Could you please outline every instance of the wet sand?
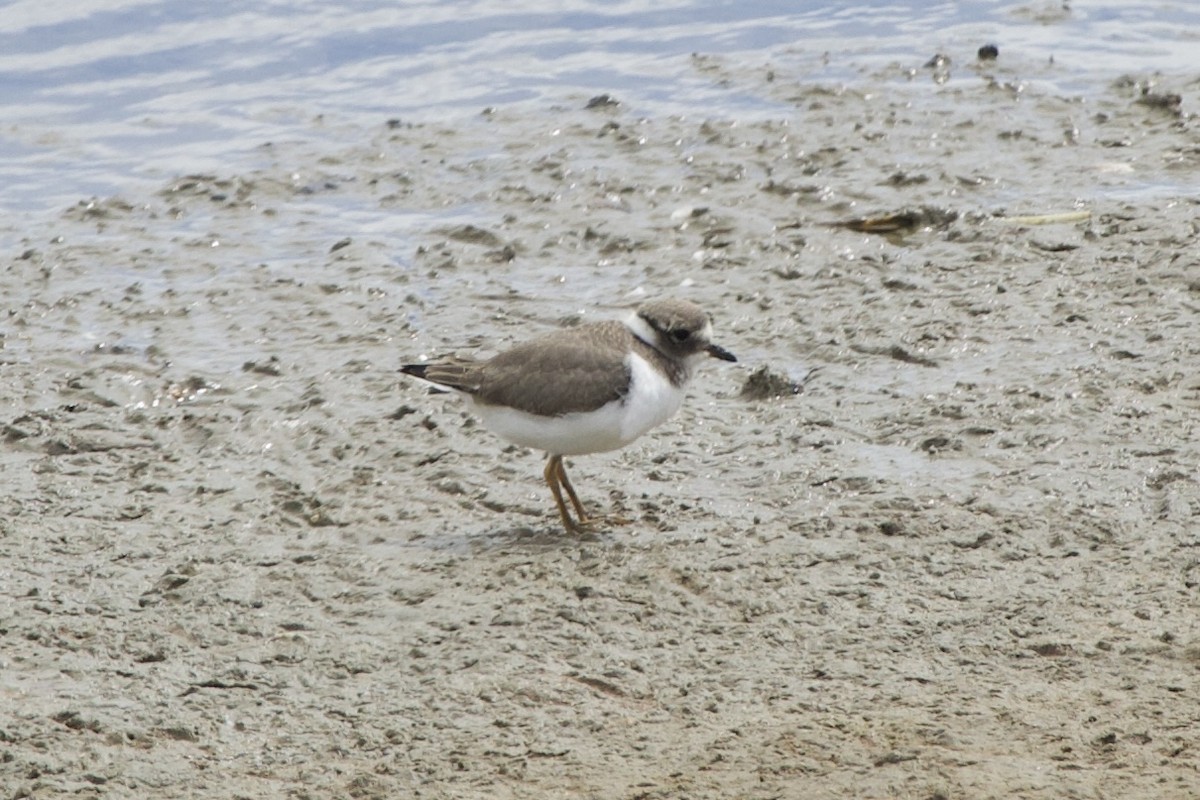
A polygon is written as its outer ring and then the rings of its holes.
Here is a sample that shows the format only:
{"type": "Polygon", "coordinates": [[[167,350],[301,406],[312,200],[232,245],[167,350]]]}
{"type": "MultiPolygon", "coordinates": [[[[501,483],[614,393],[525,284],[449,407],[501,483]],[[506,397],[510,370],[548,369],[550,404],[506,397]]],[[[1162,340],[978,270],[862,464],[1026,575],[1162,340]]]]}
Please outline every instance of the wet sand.
{"type": "Polygon", "coordinates": [[[5,231],[3,522],[0,528],[0,796],[478,798],[1193,798],[1200,795],[1200,493],[1196,488],[1200,286],[1196,239],[1195,84],[1143,87],[1140,76],[1070,98],[991,66],[970,84],[868,75],[869,90],[805,84],[783,66],[748,68],[698,56],[695,75],[741,87],[782,109],[763,118],[647,117],[581,96],[557,108],[499,107],[452,125],[379,124],[264,146],[261,170],[173,179],[158,194],[85,200],[41,228],[5,231]],[[589,507],[629,519],[590,536],[564,536],[541,478],[541,454],[506,446],[472,421],[456,400],[403,380],[398,365],[429,354],[494,350],[554,326],[610,317],[646,296],[685,296],[712,310],[718,339],[741,363],[705,365],[680,416],[621,452],[571,460],[574,480],[589,507]],[[743,395],[751,374],[766,366],[780,395],[743,395]]]}

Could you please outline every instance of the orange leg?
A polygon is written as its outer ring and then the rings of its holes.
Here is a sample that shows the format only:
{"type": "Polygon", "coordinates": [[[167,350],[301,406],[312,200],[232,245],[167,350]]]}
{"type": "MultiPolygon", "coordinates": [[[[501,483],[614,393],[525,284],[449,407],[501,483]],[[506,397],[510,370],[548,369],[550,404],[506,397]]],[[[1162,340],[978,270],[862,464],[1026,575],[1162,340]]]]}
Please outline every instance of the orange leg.
{"type": "Polygon", "coordinates": [[[565,485],[571,500],[577,511],[581,510],[579,502],[569,483],[565,483],[565,472],[562,467],[562,457],[557,455],[551,455],[548,459],[544,472],[544,477],[555,498],[558,510],[565,529],[569,533],[577,533],[579,528],[571,518],[563,498],[560,482],[565,485]]]}
{"type": "Polygon", "coordinates": [[[566,491],[575,509],[580,525],[587,525],[590,521],[585,512],[581,502],[578,497],[567,475],[562,457],[558,457],[557,466],[557,476],[561,485],[566,491]]]}

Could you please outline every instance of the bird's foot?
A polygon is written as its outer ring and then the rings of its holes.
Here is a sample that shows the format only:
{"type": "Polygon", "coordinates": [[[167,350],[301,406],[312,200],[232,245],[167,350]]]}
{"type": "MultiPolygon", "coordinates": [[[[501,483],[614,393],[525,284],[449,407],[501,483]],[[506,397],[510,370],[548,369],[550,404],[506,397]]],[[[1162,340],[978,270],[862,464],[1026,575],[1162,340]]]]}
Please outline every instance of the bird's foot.
{"type": "Polygon", "coordinates": [[[591,516],[581,520],[572,520],[572,527],[569,532],[576,533],[594,534],[602,532],[613,527],[621,527],[631,525],[633,520],[618,514],[602,514],[604,515],[591,516]]]}

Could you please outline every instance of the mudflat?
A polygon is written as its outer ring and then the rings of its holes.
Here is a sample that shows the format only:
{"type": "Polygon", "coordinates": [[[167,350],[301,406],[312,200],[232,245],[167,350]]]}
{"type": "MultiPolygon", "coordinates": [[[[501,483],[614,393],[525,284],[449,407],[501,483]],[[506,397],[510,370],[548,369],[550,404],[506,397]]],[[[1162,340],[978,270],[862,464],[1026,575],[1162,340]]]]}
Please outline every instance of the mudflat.
{"type": "Polygon", "coordinates": [[[1194,798],[1200,795],[1200,435],[1200,270],[1196,242],[1198,156],[1191,86],[1156,86],[1136,75],[1085,96],[1065,96],[992,65],[971,82],[865,80],[859,88],[799,83],[782,66],[767,70],[696,57],[696,77],[742,86],[779,110],[741,117],[640,117],[615,98],[575,98],[559,107],[498,107],[447,125],[386,122],[266,146],[258,169],[172,179],[157,194],[89,199],[32,229],[5,223],[0,555],[0,797],[473,798],[1194,798]],[[486,354],[553,327],[606,318],[652,296],[684,296],[712,311],[717,338],[741,363],[704,365],[679,416],[621,452],[572,459],[572,478],[589,507],[627,520],[584,536],[563,535],[541,475],[541,454],[506,446],[473,421],[453,395],[436,395],[396,373],[400,363],[447,352],[486,354]]]}

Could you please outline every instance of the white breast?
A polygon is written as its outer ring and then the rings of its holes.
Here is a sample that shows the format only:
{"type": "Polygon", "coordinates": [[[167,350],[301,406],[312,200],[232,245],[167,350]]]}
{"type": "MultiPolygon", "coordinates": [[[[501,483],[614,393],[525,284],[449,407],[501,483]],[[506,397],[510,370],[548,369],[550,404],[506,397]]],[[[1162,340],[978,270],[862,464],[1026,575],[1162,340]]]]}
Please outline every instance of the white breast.
{"type": "Polygon", "coordinates": [[[678,411],[684,398],[683,388],[674,386],[667,377],[639,355],[631,353],[627,360],[632,372],[632,389],[625,401],[625,411],[622,423],[623,444],[627,444],[668,419],[678,411]]]}
{"type": "Polygon", "coordinates": [[[628,396],[591,412],[576,412],[554,417],[536,415],[506,407],[472,402],[473,409],[487,428],[512,443],[560,455],[577,455],[614,450],[626,445],[671,417],[680,407],[685,393],[641,356],[631,353],[626,361],[632,372],[632,387],[628,396]]]}

